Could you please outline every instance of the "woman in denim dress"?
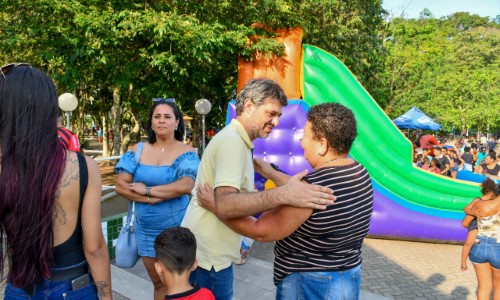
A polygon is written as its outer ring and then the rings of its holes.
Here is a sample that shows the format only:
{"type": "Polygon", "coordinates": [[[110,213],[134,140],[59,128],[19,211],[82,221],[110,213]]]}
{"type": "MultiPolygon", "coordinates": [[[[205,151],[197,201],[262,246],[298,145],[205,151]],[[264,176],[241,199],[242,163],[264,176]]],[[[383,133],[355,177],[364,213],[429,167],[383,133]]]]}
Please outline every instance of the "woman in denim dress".
{"type": "Polygon", "coordinates": [[[147,127],[148,135],[148,142],[141,142],[133,146],[131,150],[122,156],[115,169],[118,174],[116,185],[116,192],[131,201],[135,201],[135,234],[139,253],[141,257],[154,286],[154,299],[162,299],[165,294],[165,289],[155,270],[154,264],[156,260],[154,245],[155,239],[164,229],[180,225],[185,213],[189,200],[188,195],[193,188],[199,163],[199,159],[193,148],[183,143],[184,127],[181,111],[172,99],[155,99],[150,111],[147,127]]]}

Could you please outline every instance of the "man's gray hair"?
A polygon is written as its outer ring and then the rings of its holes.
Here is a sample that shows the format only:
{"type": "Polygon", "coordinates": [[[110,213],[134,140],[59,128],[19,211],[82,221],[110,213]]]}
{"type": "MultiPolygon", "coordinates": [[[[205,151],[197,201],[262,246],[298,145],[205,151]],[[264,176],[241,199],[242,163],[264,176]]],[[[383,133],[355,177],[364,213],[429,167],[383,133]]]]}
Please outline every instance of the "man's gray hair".
{"type": "Polygon", "coordinates": [[[263,78],[254,78],[247,82],[238,95],[236,101],[236,114],[239,115],[243,112],[244,103],[245,99],[249,98],[252,99],[253,103],[258,106],[262,105],[267,99],[271,99],[278,100],[283,107],[288,105],[287,98],[284,92],[277,82],[272,80],[263,78]]]}

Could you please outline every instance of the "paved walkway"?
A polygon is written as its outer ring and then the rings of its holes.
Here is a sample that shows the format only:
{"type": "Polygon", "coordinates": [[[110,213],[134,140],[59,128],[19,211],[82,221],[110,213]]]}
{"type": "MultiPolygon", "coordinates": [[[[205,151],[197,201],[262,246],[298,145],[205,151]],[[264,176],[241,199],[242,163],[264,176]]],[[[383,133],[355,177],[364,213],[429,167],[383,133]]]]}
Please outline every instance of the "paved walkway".
{"type": "Polygon", "coordinates": [[[363,248],[364,270],[363,269],[362,289],[374,293],[396,299],[442,299],[446,300],[459,299],[476,299],[477,283],[474,270],[470,262],[468,262],[469,272],[461,272],[460,267],[460,256],[462,247],[458,245],[451,245],[375,239],[366,239],[363,248]]]}
{"type": "MultiPolygon", "coordinates": [[[[234,300],[245,300],[249,299],[270,300],[275,299],[275,287],[272,280],[272,264],[263,260],[255,258],[251,258],[243,265],[234,267],[235,276],[234,295],[234,300]]],[[[133,300],[152,299],[153,286],[149,281],[143,265],[139,262],[133,269],[122,269],[112,266],[112,282],[113,290],[120,295],[121,299],[129,299],[133,300]],[[127,295],[126,297],[121,295],[127,295]]],[[[380,296],[366,291],[362,291],[361,299],[370,300],[379,300],[392,299],[386,297],[380,296]]]]}
{"type": "MultiPolygon", "coordinates": [[[[464,273],[460,271],[460,258],[461,246],[440,244],[374,239],[366,239],[363,248],[362,300],[404,299],[433,300],[437,299],[450,300],[461,300],[476,299],[475,295],[477,284],[474,270],[469,262],[469,272],[464,273]]],[[[272,243],[257,243],[247,263],[241,266],[235,266],[235,300],[257,299],[266,300],[274,299],[275,288],[272,282],[272,243]]],[[[122,269],[112,266],[112,285],[114,292],[114,299],[124,300],[128,299],[137,300],[152,299],[152,286],[141,262],[131,269],[122,269]]],[[[3,299],[2,290],[0,286],[0,299],[3,299]]]]}
{"type": "MultiPolygon", "coordinates": [[[[475,273],[469,263],[470,271],[466,273],[460,272],[460,256],[461,246],[375,239],[366,239],[363,248],[363,257],[364,258],[361,300],[403,299],[442,299],[447,300],[458,299],[475,299],[476,284],[475,273]]],[[[258,299],[267,300],[274,299],[275,288],[272,282],[272,263],[268,260],[273,254],[266,251],[272,248],[272,243],[265,243],[256,247],[258,253],[250,257],[246,264],[239,266],[235,266],[235,300],[252,299],[258,299]]],[[[133,269],[120,269],[113,266],[113,290],[133,300],[138,299],[152,299],[152,287],[142,264],[138,263],[133,269]]]]}

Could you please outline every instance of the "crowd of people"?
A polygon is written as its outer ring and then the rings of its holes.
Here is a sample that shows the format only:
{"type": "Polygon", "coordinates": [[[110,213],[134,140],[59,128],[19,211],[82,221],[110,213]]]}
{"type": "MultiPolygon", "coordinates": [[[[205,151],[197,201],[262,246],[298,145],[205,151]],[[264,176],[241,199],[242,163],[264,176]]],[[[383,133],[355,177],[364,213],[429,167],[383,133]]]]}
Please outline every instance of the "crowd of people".
{"type": "Polygon", "coordinates": [[[414,165],[430,172],[453,178],[457,178],[458,172],[463,170],[473,172],[496,180],[500,180],[500,152],[497,148],[498,143],[492,135],[488,141],[484,135],[482,135],[479,145],[474,139],[470,140],[464,137],[458,140],[453,140],[448,142],[446,138],[441,145],[433,147],[426,147],[418,148],[414,153],[414,165]]]}
{"type": "MultiPolygon", "coordinates": [[[[233,299],[233,261],[240,259],[240,248],[243,235],[259,241],[275,241],[274,281],[278,299],[359,299],[362,267],[361,246],[368,233],[373,206],[373,190],[371,178],[363,166],[348,155],[357,135],[356,119],[352,111],[343,105],[330,103],[310,107],[301,142],[305,158],[314,170],[308,175],[307,170],[291,176],[281,172],[268,162],[253,157],[253,140],[267,137],[277,125],[287,98],[278,83],[267,79],[252,79],[243,88],[236,98],[236,118],[213,137],[200,160],[192,147],[183,142],[184,128],[182,113],[173,99],[155,98],[150,108],[147,126],[148,141],[137,143],[121,158],[115,168],[117,173],[116,192],[129,200],[135,216],[135,235],[139,253],[154,287],[154,299],[233,299]],[[275,182],[276,188],[255,192],[254,171],[275,182]],[[264,212],[257,220],[252,216],[264,212]]],[[[8,64],[0,69],[0,278],[7,269],[5,299],[112,299],[109,257],[101,226],[101,179],[98,167],[93,160],[68,147],[68,140],[58,138],[58,102],[54,82],[43,72],[27,64],[8,64]]],[[[469,219],[477,219],[477,234],[469,256],[477,272],[481,295],[498,286],[498,261],[484,254],[498,245],[500,193],[498,185],[483,191],[483,199],[474,200],[466,209],[469,219]]],[[[433,158],[422,148],[422,162],[427,159],[429,171],[445,175],[454,171],[451,160],[459,166],[476,161],[475,170],[491,169],[491,157],[484,156],[485,165],[480,164],[479,153],[469,161],[467,143],[461,153],[435,148],[433,158]]]]}
{"type": "MultiPolygon", "coordinates": [[[[323,104],[310,110],[302,144],[306,158],[315,170],[308,176],[305,171],[293,176],[275,174],[270,164],[252,158],[253,140],[268,137],[277,123],[287,99],[281,87],[273,80],[255,79],[248,82],[237,98],[237,117],[212,139],[200,162],[192,147],[183,142],[184,129],[182,115],[174,100],[156,98],[151,107],[147,126],[148,140],[132,147],[116,165],[117,178],[116,192],[133,202],[138,250],[154,286],[154,299],[231,299],[233,295],[233,278],[232,261],[238,259],[243,232],[260,240],[290,240],[277,243],[277,249],[288,249],[290,241],[296,244],[305,230],[311,243],[308,247],[287,250],[290,254],[276,257],[286,264],[285,268],[275,269],[275,280],[280,294],[297,299],[315,291],[315,280],[302,277],[304,273],[328,276],[337,275],[338,280],[322,282],[325,289],[346,295],[350,300],[359,298],[361,274],[361,245],[368,231],[373,199],[371,180],[364,167],[346,156],[356,136],[356,124],[352,111],[338,104],[323,104]],[[254,169],[276,181],[278,188],[259,192],[254,191],[254,169]],[[272,224],[285,219],[294,220],[275,233],[272,224]],[[266,210],[260,221],[247,217],[266,210]],[[288,282],[301,282],[303,289],[291,288],[288,282]],[[298,270],[292,261],[297,254],[301,261],[298,270]],[[338,212],[348,209],[353,210],[340,219],[338,212]],[[326,228],[317,222],[323,218],[329,221],[326,228]],[[348,285],[343,284],[345,276],[355,279],[348,285]],[[320,267],[317,256],[324,256],[320,267]]],[[[100,203],[101,180],[98,167],[92,159],[69,149],[67,141],[58,136],[58,101],[54,83],[44,72],[27,64],[11,64],[1,67],[0,88],[0,249],[0,277],[7,269],[5,299],[112,299],[110,261],[101,226],[100,203]]]]}

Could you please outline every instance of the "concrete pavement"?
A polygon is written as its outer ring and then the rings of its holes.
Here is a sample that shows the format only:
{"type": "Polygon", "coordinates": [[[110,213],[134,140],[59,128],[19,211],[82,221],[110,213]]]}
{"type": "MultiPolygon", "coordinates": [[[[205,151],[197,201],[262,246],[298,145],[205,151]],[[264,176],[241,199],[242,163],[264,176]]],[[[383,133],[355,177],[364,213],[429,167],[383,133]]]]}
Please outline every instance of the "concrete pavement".
{"type": "MultiPolygon", "coordinates": [[[[463,273],[460,269],[460,259],[461,245],[438,244],[378,239],[366,239],[363,248],[363,262],[362,289],[361,300],[401,299],[436,300],[461,300],[476,299],[476,294],[477,283],[472,265],[468,262],[469,272],[463,273]]],[[[253,249],[249,259],[243,266],[235,266],[235,300],[252,299],[258,299],[267,300],[274,299],[275,288],[272,282],[272,243],[257,243],[253,249]]],[[[118,293],[127,297],[122,299],[152,299],[152,286],[149,282],[146,272],[142,264],[138,263],[133,269],[120,269],[113,266],[113,290],[118,293]]]]}
{"type": "MultiPolygon", "coordinates": [[[[461,246],[403,241],[375,239],[365,239],[363,250],[363,262],[362,289],[361,300],[399,299],[438,300],[471,300],[476,298],[477,283],[472,265],[468,263],[469,271],[465,273],[460,271],[460,258],[461,246]]],[[[243,266],[235,266],[235,299],[274,299],[275,288],[272,282],[272,243],[256,243],[248,260],[243,266]]],[[[124,300],[129,299],[135,300],[152,299],[152,286],[141,262],[131,269],[122,269],[112,266],[112,285],[114,292],[114,299],[124,300]]],[[[0,286],[0,300],[2,297],[2,290],[0,286]]]]}
{"type": "MultiPolygon", "coordinates": [[[[234,300],[260,299],[261,300],[271,300],[275,299],[275,288],[272,278],[272,263],[256,258],[250,257],[244,265],[234,266],[235,279],[234,286],[234,300]]],[[[112,286],[114,291],[123,299],[139,300],[146,299],[152,299],[153,295],[153,287],[148,279],[146,270],[140,261],[134,268],[128,269],[122,269],[112,266],[112,286]]],[[[377,295],[367,291],[362,291],[361,299],[370,300],[379,300],[392,299],[384,296],[377,295]]]]}
{"type": "Polygon", "coordinates": [[[364,265],[361,289],[396,299],[438,299],[451,300],[476,299],[477,282],[472,264],[468,262],[468,272],[461,272],[460,265],[461,245],[438,244],[404,241],[373,239],[365,239],[362,256],[364,265]]]}

